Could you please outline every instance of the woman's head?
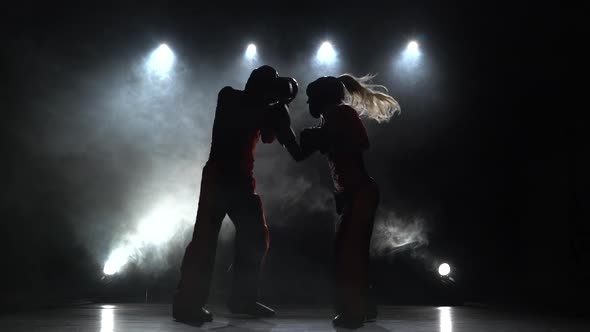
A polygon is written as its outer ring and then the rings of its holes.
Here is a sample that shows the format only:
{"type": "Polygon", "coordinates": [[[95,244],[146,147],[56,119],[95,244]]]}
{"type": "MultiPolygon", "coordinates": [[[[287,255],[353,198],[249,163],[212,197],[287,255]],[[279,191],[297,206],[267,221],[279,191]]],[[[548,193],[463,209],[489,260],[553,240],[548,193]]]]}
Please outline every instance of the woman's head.
{"type": "Polygon", "coordinates": [[[307,86],[306,93],[308,97],[309,110],[313,117],[318,118],[325,110],[331,106],[341,104],[345,96],[344,85],[338,78],[330,76],[325,76],[319,78],[307,86]]]}
{"type": "Polygon", "coordinates": [[[367,83],[375,77],[370,75],[358,78],[349,74],[345,74],[338,77],[333,77],[329,76],[320,78],[308,85],[307,91],[310,113],[317,118],[331,106],[340,104],[344,102],[354,108],[360,114],[368,117],[380,122],[388,121],[396,112],[400,112],[400,107],[398,103],[394,98],[387,94],[387,90],[384,86],[367,83]]]}

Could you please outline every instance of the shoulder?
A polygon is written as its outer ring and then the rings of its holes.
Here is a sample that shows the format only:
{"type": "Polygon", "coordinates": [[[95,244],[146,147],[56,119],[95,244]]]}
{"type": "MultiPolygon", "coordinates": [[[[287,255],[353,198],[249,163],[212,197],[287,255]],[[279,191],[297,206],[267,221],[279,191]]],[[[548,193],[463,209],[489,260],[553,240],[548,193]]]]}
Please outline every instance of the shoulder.
{"type": "Polygon", "coordinates": [[[217,104],[224,108],[233,108],[240,104],[243,97],[243,91],[237,90],[231,87],[227,86],[220,90],[218,95],[218,99],[217,104]]]}
{"type": "Polygon", "coordinates": [[[221,99],[229,98],[238,94],[238,91],[233,88],[229,86],[224,86],[226,87],[222,88],[218,94],[218,98],[221,99]]]}
{"type": "Polygon", "coordinates": [[[337,107],[337,111],[346,114],[358,114],[355,109],[350,106],[345,104],[342,104],[337,107]]]}
{"type": "Polygon", "coordinates": [[[358,119],[360,118],[358,112],[352,107],[348,105],[340,105],[338,108],[338,110],[342,116],[344,116],[350,118],[354,118],[358,119]]]}
{"type": "Polygon", "coordinates": [[[347,123],[355,122],[360,121],[360,117],[355,109],[347,105],[340,105],[335,109],[333,110],[333,114],[331,114],[331,119],[332,117],[333,121],[347,123]]]}

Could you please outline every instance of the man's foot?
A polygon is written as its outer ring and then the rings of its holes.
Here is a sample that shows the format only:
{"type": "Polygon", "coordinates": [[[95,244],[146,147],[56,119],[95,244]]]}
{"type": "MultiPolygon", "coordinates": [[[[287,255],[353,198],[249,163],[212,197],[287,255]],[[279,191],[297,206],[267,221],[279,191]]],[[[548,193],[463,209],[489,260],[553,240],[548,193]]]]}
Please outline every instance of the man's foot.
{"type": "Polygon", "coordinates": [[[275,311],[272,309],[258,302],[251,302],[239,303],[229,302],[228,306],[232,314],[246,314],[255,317],[264,317],[266,318],[275,316],[275,311]]]}
{"type": "Polygon", "coordinates": [[[369,305],[366,315],[366,322],[372,322],[376,321],[378,313],[377,306],[375,305],[369,305]]]}
{"type": "Polygon", "coordinates": [[[350,315],[338,314],[333,320],[333,325],[336,327],[341,327],[345,328],[354,329],[360,328],[364,323],[365,319],[366,318],[360,315],[350,315]]]}
{"type": "Polygon", "coordinates": [[[180,307],[177,305],[173,305],[173,317],[176,321],[180,322],[187,323],[201,324],[207,322],[211,322],[213,319],[211,313],[203,307],[198,308],[184,307],[180,307]]]}

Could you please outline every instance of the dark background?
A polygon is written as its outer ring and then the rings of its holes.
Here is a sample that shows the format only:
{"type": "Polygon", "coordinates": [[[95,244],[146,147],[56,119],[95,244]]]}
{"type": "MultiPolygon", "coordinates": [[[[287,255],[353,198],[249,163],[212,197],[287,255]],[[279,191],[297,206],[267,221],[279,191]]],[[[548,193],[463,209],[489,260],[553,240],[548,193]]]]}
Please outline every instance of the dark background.
{"type": "MultiPolygon", "coordinates": [[[[379,73],[376,82],[387,85],[402,107],[402,114],[382,125],[366,121],[373,145],[366,158],[369,169],[382,189],[382,209],[410,222],[419,218],[428,241],[417,248],[379,254],[374,257],[375,288],[381,303],[435,303],[446,293],[434,270],[441,260],[449,261],[457,273],[454,291],[463,301],[509,304],[530,304],[566,308],[589,297],[588,228],[584,203],[587,191],[582,184],[581,117],[558,97],[563,69],[568,60],[558,27],[562,9],[557,4],[533,5],[492,2],[463,5],[398,2],[342,4],[286,3],[269,6],[162,2],[145,4],[139,1],[122,4],[80,5],[21,3],[3,11],[2,163],[1,233],[2,271],[0,279],[2,309],[83,299],[145,301],[167,301],[174,286],[183,248],[190,234],[188,228],[170,243],[163,259],[130,264],[125,272],[111,278],[102,278],[102,266],[118,235],[129,229],[135,201],[146,196],[134,190],[153,179],[156,170],[169,174],[152,191],[160,190],[167,179],[187,183],[196,196],[199,179],[184,180],[185,173],[174,174],[177,159],[198,176],[207,154],[216,94],[225,84],[241,89],[250,69],[235,69],[247,42],[255,40],[265,60],[285,75],[297,77],[301,88],[322,74],[306,64],[321,41],[328,38],[337,46],[341,62],[338,72],[379,73]],[[166,94],[161,111],[151,102],[149,110],[162,113],[115,115],[118,101],[109,104],[109,81],[133,86],[133,78],[113,79],[163,41],[167,41],[182,64],[183,77],[182,112],[166,110],[181,101],[166,94]],[[424,71],[411,77],[393,70],[393,59],[411,38],[417,38],[424,54],[424,71]]],[[[296,165],[277,144],[258,147],[256,169],[259,191],[265,202],[272,244],[264,274],[263,297],[269,303],[329,303],[329,272],[334,216],[331,209],[329,172],[321,155],[296,165]],[[291,194],[283,183],[314,184],[291,194]],[[312,209],[310,198],[326,208],[312,209]]],[[[220,249],[212,301],[222,301],[230,286],[227,265],[231,258],[228,241],[220,249]]],[[[312,124],[301,95],[291,108],[295,131],[312,124]]]]}

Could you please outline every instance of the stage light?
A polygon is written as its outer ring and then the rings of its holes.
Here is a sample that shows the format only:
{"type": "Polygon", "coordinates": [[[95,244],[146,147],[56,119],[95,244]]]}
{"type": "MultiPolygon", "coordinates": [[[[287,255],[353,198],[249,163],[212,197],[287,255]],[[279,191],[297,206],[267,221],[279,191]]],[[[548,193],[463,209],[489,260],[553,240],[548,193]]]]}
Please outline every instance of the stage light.
{"type": "Polygon", "coordinates": [[[253,44],[249,44],[245,52],[245,55],[246,59],[250,60],[254,60],[256,58],[257,54],[257,49],[255,45],[253,44]]]}
{"type": "Polygon", "coordinates": [[[416,61],[421,56],[421,52],[419,46],[419,44],[415,41],[410,41],[406,47],[403,53],[403,57],[404,61],[408,63],[412,63],[416,61]]]}
{"type": "Polygon", "coordinates": [[[113,275],[119,272],[123,266],[127,263],[131,254],[131,249],[127,247],[120,247],[112,252],[104,266],[103,271],[104,275],[113,275]]]}
{"type": "Polygon", "coordinates": [[[410,54],[417,55],[419,54],[419,46],[417,42],[415,41],[410,41],[407,46],[407,50],[410,54]]]}
{"type": "Polygon", "coordinates": [[[317,61],[322,64],[328,64],[333,63],[336,59],[336,52],[330,42],[324,42],[320,47],[317,52],[316,57],[317,61]]]}
{"type": "Polygon", "coordinates": [[[175,59],[174,53],[171,50],[166,44],[161,44],[157,49],[152,52],[147,62],[150,72],[154,73],[161,78],[167,77],[174,63],[175,59]]]}
{"type": "Polygon", "coordinates": [[[451,270],[451,269],[450,265],[446,263],[442,263],[439,267],[438,269],[438,273],[442,276],[447,276],[450,274],[451,270]]]}
{"type": "Polygon", "coordinates": [[[181,205],[171,198],[164,198],[159,203],[154,205],[144,217],[140,219],[135,232],[127,235],[123,243],[111,252],[104,266],[103,271],[105,275],[110,276],[119,273],[124,266],[131,261],[136,261],[142,254],[145,249],[151,246],[160,246],[170,240],[178,230],[178,225],[175,223],[185,220],[188,212],[190,213],[192,206],[188,206],[181,205]]]}
{"type": "Polygon", "coordinates": [[[406,81],[412,82],[421,77],[425,74],[424,61],[422,54],[421,48],[417,41],[413,40],[408,42],[405,48],[404,47],[396,58],[395,63],[397,74],[404,77],[406,81]]]}

